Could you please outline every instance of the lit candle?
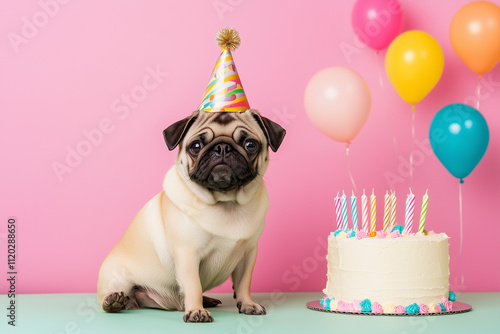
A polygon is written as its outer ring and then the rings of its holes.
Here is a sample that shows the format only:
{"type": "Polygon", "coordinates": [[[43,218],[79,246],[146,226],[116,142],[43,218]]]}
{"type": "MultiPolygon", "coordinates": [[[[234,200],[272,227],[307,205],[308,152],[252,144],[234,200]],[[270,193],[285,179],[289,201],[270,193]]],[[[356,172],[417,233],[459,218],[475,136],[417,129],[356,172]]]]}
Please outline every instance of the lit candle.
{"type": "Polygon", "coordinates": [[[357,207],[357,199],[352,190],[352,195],[350,199],[351,207],[352,218],[353,224],[353,230],[357,231],[358,230],[358,226],[357,207]]]}
{"type": "Polygon", "coordinates": [[[371,222],[370,220],[371,225],[370,227],[370,231],[375,231],[376,227],[376,197],[374,194],[374,189],[372,190],[372,194],[370,197],[371,215],[371,222]]]}
{"type": "Polygon", "coordinates": [[[390,204],[391,202],[390,209],[390,214],[389,225],[393,227],[394,226],[396,225],[396,217],[397,199],[394,191],[391,195],[390,198],[390,204]]]}
{"type": "Polygon", "coordinates": [[[335,210],[336,212],[337,230],[342,228],[342,219],[341,202],[340,198],[337,192],[337,196],[334,199],[335,210]]]}
{"type": "Polygon", "coordinates": [[[413,223],[415,206],[415,196],[411,191],[411,187],[410,189],[410,193],[407,197],[406,201],[405,218],[405,226],[404,230],[407,234],[411,232],[413,227],[413,223]]]}
{"type": "Polygon", "coordinates": [[[367,196],[365,195],[365,191],[363,188],[363,195],[361,196],[362,210],[362,230],[368,233],[369,232],[368,225],[368,205],[367,196]]]}
{"type": "Polygon", "coordinates": [[[347,209],[347,199],[345,194],[343,191],[343,194],[341,198],[342,219],[342,228],[343,230],[347,230],[348,228],[347,209]]]}
{"type": "Polygon", "coordinates": [[[423,232],[424,230],[426,218],[427,211],[429,198],[426,189],[426,192],[424,196],[423,196],[421,212],[420,216],[420,220],[418,232],[423,232]]]}
{"type": "Polygon", "coordinates": [[[386,190],[386,193],[384,197],[384,208],[383,227],[383,231],[386,232],[389,224],[390,208],[391,205],[390,196],[386,190]]]}

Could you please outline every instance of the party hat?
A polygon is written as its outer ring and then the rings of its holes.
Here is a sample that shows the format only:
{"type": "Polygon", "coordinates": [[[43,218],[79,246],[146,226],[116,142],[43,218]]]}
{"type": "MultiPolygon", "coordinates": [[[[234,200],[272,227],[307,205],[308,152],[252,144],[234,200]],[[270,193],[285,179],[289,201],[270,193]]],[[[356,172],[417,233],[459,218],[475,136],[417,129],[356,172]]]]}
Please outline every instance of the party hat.
{"type": "Polygon", "coordinates": [[[222,49],[212,73],[208,86],[200,104],[197,110],[208,112],[244,112],[250,108],[246,95],[244,91],[237,71],[233,59],[231,52],[237,49],[241,42],[238,32],[232,28],[224,28],[218,32],[216,39],[217,43],[222,49]]]}

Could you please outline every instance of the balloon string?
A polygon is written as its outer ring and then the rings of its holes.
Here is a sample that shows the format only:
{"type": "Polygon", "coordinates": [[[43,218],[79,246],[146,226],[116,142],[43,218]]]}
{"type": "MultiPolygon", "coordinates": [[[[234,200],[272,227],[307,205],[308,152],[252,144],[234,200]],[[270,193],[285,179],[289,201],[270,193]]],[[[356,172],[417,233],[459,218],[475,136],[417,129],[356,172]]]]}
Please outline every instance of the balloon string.
{"type": "Polygon", "coordinates": [[[479,112],[480,106],[480,98],[481,84],[481,80],[482,78],[480,74],[478,77],[477,83],[476,94],[477,101],[476,99],[476,108],[479,112]]]}
{"type": "MultiPolygon", "coordinates": [[[[391,115],[390,110],[390,108],[388,108],[386,99],[382,96],[383,106],[384,108],[387,112],[387,116],[391,133],[393,142],[393,146],[396,162],[398,161],[398,155],[397,142],[393,124],[391,115]]],[[[383,57],[381,61],[380,51],[378,49],[376,53],[377,57],[377,67],[379,79],[380,88],[382,93],[384,92],[382,69],[383,57]]]]}
{"type": "Polygon", "coordinates": [[[378,58],[380,58],[380,53],[378,49],[377,51],[377,57],[378,61],[377,60],[378,65],[377,65],[379,77],[379,81],[382,92],[383,90],[383,84],[382,73],[381,69],[380,60],[378,58]]]}
{"type": "Polygon", "coordinates": [[[462,189],[463,179],[460,179],[459,188],[459,203],[460,231],[460,235],[459,256],[459,262],[460,284],[460,291],[463,291],[464,285],[464,276],[462,268],[462,259],[463,237],[463,222],[462,201],[462,189]]]}
{"type": "Polygon", "coordinates": [[[349,141],[346,145],[346,157],[348,173],[350,177],[350,179],[352,183],[355,194],[357,195],[357,187],[356,187],[354,179],[351,172],[349,158],[349,145],[350,145],[349,141]]]}
{"type": "Polygon", "coordinates": [[[413,154],[415,142],[415,119],[416,109],[414,105],[412,105],[412,141],[410,154],[409,158],[410,162],[410,188],[413,184],[413,154]]]}

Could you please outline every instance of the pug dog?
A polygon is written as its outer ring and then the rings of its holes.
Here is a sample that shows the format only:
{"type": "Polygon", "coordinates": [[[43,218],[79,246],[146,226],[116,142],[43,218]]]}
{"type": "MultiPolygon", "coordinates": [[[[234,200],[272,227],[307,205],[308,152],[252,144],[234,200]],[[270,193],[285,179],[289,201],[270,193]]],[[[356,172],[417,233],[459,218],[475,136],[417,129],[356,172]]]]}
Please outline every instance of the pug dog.
{"type": "Polygon", "coordinates": [[[243,112],[210,112],[196,111],[190,116],[173,124],[164,130],[164,138],[169,150],[179,147],[179,152],[175,163],[166,174],[163,184],[163,190],[149,201],[137,214],[121,239],[104,260],[99,272],[97,297],[102,308],[106,313],[143,308],[155,308],[169,310],[184,310],[184,322],[213,322],[213,316],[205,308],[217,306],[221,301],[207,297],[202,293],[224,283],[231,275],[236,305],[240,313],[259,315],[267,314],[265,308],[254,301],[250,293],[251,278],[257,254],[257,242],[264,226],[265,214],[268,207],[268,196],[263,177],[269,162],[269,147],[274,153],[280,147],[286,132],[280,125],[262,116],[256,110],[250,109],[243,112]]]}

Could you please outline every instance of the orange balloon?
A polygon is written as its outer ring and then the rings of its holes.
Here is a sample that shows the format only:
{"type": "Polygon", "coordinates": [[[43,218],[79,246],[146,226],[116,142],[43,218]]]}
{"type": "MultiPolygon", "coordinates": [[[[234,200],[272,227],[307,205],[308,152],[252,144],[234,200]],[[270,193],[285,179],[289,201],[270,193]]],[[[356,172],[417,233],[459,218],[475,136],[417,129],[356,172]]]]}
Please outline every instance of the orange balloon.
{"type": "Polygon", "coordinates": [[[474,72],[478,74],[483,74],[488,72],[493,69],[500,60],[500,6],[487,1],[476,1],[468,4],[459,9],[453,18],[450,27],[450,37],[451,43],[455,52],[466,65],[474,72]]]}

